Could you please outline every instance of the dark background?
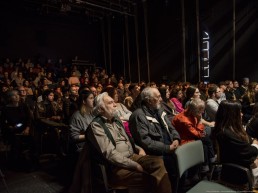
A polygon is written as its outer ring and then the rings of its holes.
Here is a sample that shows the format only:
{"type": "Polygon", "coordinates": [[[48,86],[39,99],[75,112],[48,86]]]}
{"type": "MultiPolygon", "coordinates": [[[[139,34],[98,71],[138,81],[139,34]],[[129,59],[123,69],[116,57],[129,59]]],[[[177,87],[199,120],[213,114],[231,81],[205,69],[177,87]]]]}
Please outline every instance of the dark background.
{"type": "MultiPolygon", "coordinates": [[[[7,56],[13,60],[20,58],[32,58],[34,62],[38,61],[43,65],[49,57],[54,62],[61,58],[68,64],[76,55],[80,59],[89,61],[100,67],[105,67],[109,73],[113,72],[119,75],[125,75],[129,80],[129,72],[125,33],[125,15],[105,10],[100,17],[87,11],[82,11],[84,8],[63,12],[56,8],[61,3],[57,0],[54,7],[42,8],[42,1],[14,0],[2,0],[0,4],[0,51],[1,63],[7,56]],[[103,52],[104,47],[101,29],[104,29],[104,36],[106,40],[106,63],[103,52]],[[108,44],[108,22],[110,22],[111,44],[108,44]],[[109,58],[109,46],[111,50],[111,58],[109,58]],[[108,62],[111,61],[111,69],[108,62]]],[[[182,13],[181,0],[147,0],[148,30],[149,55],[150,63],[150,74],[151,80],[159,82],[163,79],[167,81],[183,81],[182,30],[182,13]]],[[[200,36],[204,30],[210,34],[210,81],[216,83],[222,80],[233,79],[233,54],[232,50],[233,42],[233,0],[199,0],[200,20],[200,36]]],[[[253,81],[258,81],[257,48],[258,43],[257,30],[257,16],[258,0],[236,0],[236,80],[248,76],[253,81]]],[[[186,57],[186,80],[194,83],[198,81],[197,56],[196,0],[185,0],[186,57]]],[[[148,80],[147,69],[143,1],[134,1],[137,8],[139,40],[139,52],[140,80],[148,80]]],[[[139,80],[138,73],[136,42],[134,17],[128,15],[129,31],[129,44],[131,80],[135,82],[139,80]]]]}

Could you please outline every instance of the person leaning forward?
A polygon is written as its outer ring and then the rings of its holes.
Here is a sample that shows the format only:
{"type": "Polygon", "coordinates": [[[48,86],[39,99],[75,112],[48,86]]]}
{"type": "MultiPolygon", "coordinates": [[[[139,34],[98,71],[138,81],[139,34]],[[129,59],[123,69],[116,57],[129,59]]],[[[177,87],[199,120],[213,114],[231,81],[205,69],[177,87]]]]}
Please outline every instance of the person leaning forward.
{"type": "Polygon", "coordinates": [[[88,145],[88,149],[90,149],[90,156],[92,160],[104,163],[108,168],[108,178],[112,185],[113,184],[125,186],[129,189],[134,189],[141,190],[141,192],[148,192],[152,191],[156,193],[168,193],[172,192],[168,176],[163,161],[157,156],[152,156],[146,155],[143,149],[138,146],[134,146],[133,142],[125,132],[122,122],[115,115],[116,104],[112,98],[105,92],[96,97],[94,111],[97,115],[88,128],[86,134],[88,145]]]}

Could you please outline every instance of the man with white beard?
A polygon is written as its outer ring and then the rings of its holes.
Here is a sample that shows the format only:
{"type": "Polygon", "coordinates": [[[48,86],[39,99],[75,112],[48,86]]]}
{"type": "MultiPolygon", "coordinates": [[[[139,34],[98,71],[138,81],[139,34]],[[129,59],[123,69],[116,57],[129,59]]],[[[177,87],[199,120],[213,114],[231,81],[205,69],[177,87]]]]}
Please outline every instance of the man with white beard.
{"type": "Polygon", "coordinates": [[[95,106],[93,111],[97,114],[88,128],[87,127],[86,135],[92,159],[106,164],[108,170],[109,182],[135,189],[141,189],[141,192],[150,192],[150,190],[156,193],[171,193],[171,189],[169,179],[163,161],[157,156],[147,156],[142,148],[136,146],[129,136],[125,132],[122,122],[116,115],[116,104],[112,98],[105,92],[95,97],[95,106]]]}
{"type": "Polygon", "coordinates": [[[167,116],[165,112],[161,107],[161,103],[162,99],[160,93],[157,88],[147,87],[142,91],[141,96],[142,102],[141,107],[136,110],[131,116],[129,120],[129,127],[136,144],[142,147],[148,155],[153,155],[162,156],[164,163],[169,175],[171,182],[175,181],[176,168],[174,156],[174,151],[178,146],[180,142],[180,137],[178,133],[172,125],[167,116]]]}

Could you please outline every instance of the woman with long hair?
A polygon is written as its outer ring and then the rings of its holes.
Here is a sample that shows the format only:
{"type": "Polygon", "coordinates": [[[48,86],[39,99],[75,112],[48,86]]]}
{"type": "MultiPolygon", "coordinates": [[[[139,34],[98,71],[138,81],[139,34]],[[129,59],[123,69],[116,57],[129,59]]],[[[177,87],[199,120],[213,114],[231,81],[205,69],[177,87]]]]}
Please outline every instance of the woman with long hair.
{"type": "Polygon", "coordinates": [[[213,133],[218,143],[220,159],[221,163],[234,163],[242,166],[251,169],[251,165],[253,167],[255,161],[256,161],[258,154],[258,142],[256,139],[252,141],[248,136],[242,124],[241,117],[242,119],[241,107],[241,103],[225,100],[220,103],[216,116],[216,123],[214,133],[213,133]]]}
{"type": "Polygon", "coordinates": [[[183,101],[183,107],[186,109],[188,105],[193,98],[200,98],[201,95],[199,89],[196,87],[192,85],[190,86],[186,89],[185,95],[186,95],[183,101]]]}
{"type": "Polygon", "coordinates": [[[243,96],[242,101],[242,105],[243,119],[243,123],[246,124],[251,117],[252,117],[254,109],[255,101],[255,94],[258,93],[258,83],[256,82],[251,82],[248,86],[248,88],[246,94],[243,96]]]}
{"type": "Polygon", "coordinates": [[[184,97],[182,89],[181,89],[178,87],[174,87],[171,91],[170,95],[171,99],[170,97],[171,103],[172,101],[175,107],[177,112],[180,113],[183,111],[184,111],[183,104],[182,105],[183,97],[184,97]]]}

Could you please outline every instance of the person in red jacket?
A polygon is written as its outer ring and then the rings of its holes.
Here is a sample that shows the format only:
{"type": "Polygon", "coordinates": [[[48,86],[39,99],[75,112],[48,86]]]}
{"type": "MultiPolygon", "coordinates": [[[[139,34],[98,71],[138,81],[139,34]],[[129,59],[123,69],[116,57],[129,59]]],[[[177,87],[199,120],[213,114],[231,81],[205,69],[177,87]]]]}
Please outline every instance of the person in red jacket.
{"type": "Polygon", "coordinates": [[[181,138],[181,145],[185,144],[186,143],[197,140],[201,140],[203,144],[204,150],[204,152],[205,162],[202,170],[205,172],[209,170],[209,163],[215,161],[215,155],[211,139],[209,137],[206,133],[204,124],[202,122],[202,114],[204,111],[205,107],[205,103],[199,98],[195,98],[190,102],[186,110],[175,116],[173,120],[172,119],[172,124],[178,132],[181,138]]]}

